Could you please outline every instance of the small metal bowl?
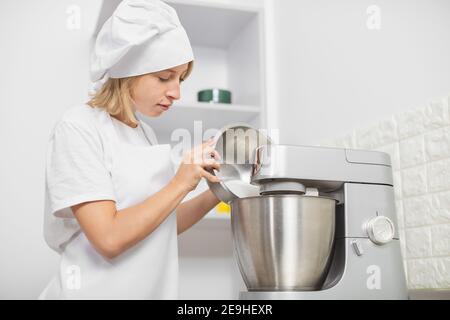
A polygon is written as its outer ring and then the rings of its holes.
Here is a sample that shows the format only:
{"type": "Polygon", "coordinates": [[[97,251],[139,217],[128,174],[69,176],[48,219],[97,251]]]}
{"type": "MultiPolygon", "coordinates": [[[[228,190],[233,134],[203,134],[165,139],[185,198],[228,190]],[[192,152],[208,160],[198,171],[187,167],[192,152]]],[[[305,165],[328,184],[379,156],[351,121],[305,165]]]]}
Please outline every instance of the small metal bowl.
{"type": "Polygon", "coordinates": [[[271,139],[258,130],[246,124],[238,123],[223,127],[215,136],[213,146],[222,158],[220,171],[211,169],[209,172],[223,180],[219,183],[213,183],[206,181],[212,192],[223,202],[228,203],[238,198],[245,198],[260,195],[260,187],[250,184],[254,157],[254,152],[259,146],[264,145],[271,144],[271,139]]]}

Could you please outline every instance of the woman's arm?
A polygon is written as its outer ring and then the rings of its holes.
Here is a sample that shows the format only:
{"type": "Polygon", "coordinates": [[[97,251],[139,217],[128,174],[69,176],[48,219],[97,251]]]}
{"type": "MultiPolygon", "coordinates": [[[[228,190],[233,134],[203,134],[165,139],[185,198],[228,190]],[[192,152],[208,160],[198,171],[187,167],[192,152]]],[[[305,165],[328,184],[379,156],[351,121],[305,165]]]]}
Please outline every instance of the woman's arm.
{"type": "Polygon", "coordinates": [[[141,203],[119,211],[116,210],[116,206],[114,201],[98,201],[83,203],[72,207],[72,210],[88,239],[100,254],[109,259],[114,258],[146,237],[157,228],[178,205],[189,192],[183,185],[172,179],[169,184],[159,191],[141,203]]]}
{"type": "MultiPolygon", "coordinates": [[[[204,156],[214,154],[215,157],[219,157],[218,153],[209,145],[213,143],[211,139],[205,143],[196,147],[185,154],[174,178],[162,189],[137,205],[118,211],[113,201],[97,201],[82,203],[71,208],[87,238],[100,254],[107,258],[112,259],[145,238],[155,230],[180,203],[187,194],[196,188],[201,179],[205,178],[212,182],[220,182],[219,178],[204,170],[207,168],[220,170],[220,165],[213,159],[205,159],[204,156]]],[[[200,212],[204,211],[210,206],[214,206],[210,195],[202,199],[207,202],[200,212]]],[[[187,226],[191,220],[187,220],[187,226]]]]}
{"type": "Polygon", "coordinates": [[[179,205],[176,210],[177,214],[177,226],[178,234],[182,233],[191,227],[207,214],[210,210],[216,206],[220,201],[212,192],[211,190],[207,190],[198,196],[179,205]]]}

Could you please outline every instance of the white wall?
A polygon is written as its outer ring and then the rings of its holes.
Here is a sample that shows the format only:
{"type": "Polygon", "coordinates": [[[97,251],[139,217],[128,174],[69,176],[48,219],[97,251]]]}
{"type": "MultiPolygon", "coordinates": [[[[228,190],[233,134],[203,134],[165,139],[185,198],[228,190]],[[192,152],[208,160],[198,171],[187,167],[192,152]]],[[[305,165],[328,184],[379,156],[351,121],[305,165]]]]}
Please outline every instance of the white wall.
{"type": "Polygon", "coordinates": [[[450,120],[449,97],[432,99],[425,107],[406,111],[376,122],[367,127],[353,130],[342,136],[336,136],[320,144],[324,146],[381,151],[391,155],[396,203],[397,223],[408,287],[413,295],[418,291],[441,290],[443,299],[450,299],[450,275],[450,120]]]}
{"type": "Polygon", "coordinates": [[[0,299],[35,299],[57,269],[59,256],[48,248],[43,238],[44,176],[45,153],[48,137],[54,123],[69,106],[85,101],[88,88],[88,38],[101,2],[84,0],[72,1],[61,0],[57,1],[8,0],[0,2],[0,41],[2,45],[0,56],[0,138],[1,147],[0,186],[0,299]],[[81,29],[72,31],[66,28],[67,8],[74,3],[81,8],[81,29]]]}
{"type": "Polygon", "coordinates": [[[321,0],[274,0],[276,35],[275,39],[277,80],[277,103],[270,106],[279,111],[277,124],[284,129],[280,132],[280,141],[284,143],[301,144],[315,143],[329,137],[342,134],[359,125],[364,126],[398,112],[418,107],[429,99],[446,96],[450,90],[450,0],[343,0],[339,1],[321,0]],[[365,12],[370,5],[377,5],[381,10],[381,30],[369,30],[366,25],[369,15],[365,12]]]}

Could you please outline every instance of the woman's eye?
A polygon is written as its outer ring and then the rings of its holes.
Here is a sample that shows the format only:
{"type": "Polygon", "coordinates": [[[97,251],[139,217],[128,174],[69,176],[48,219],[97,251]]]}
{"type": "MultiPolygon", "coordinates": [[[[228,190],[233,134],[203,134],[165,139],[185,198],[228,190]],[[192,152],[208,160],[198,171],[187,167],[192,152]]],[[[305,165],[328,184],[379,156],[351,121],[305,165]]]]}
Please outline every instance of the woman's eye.
{"type": "Polygon", "coordinates": [[[169,78],[165,78],[159,77],[160,81],[165,82],[169,80],[169,78]]]}

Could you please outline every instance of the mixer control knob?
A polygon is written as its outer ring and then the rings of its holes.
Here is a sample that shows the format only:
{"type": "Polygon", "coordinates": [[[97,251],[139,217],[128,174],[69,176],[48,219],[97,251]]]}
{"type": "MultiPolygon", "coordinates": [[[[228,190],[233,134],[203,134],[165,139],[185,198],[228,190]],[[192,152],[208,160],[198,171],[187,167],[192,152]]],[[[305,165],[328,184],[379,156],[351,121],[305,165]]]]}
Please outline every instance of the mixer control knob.
{"type": "Polygon", "coordinates": [[[394,237],[395,232],[395,228],[394,224],[390,218],[383,216],[378,216],[374,218],[367,222],[365,228],[371,241],[378,245],[382,245],[387,243],[391,241],[394,237]]]}

